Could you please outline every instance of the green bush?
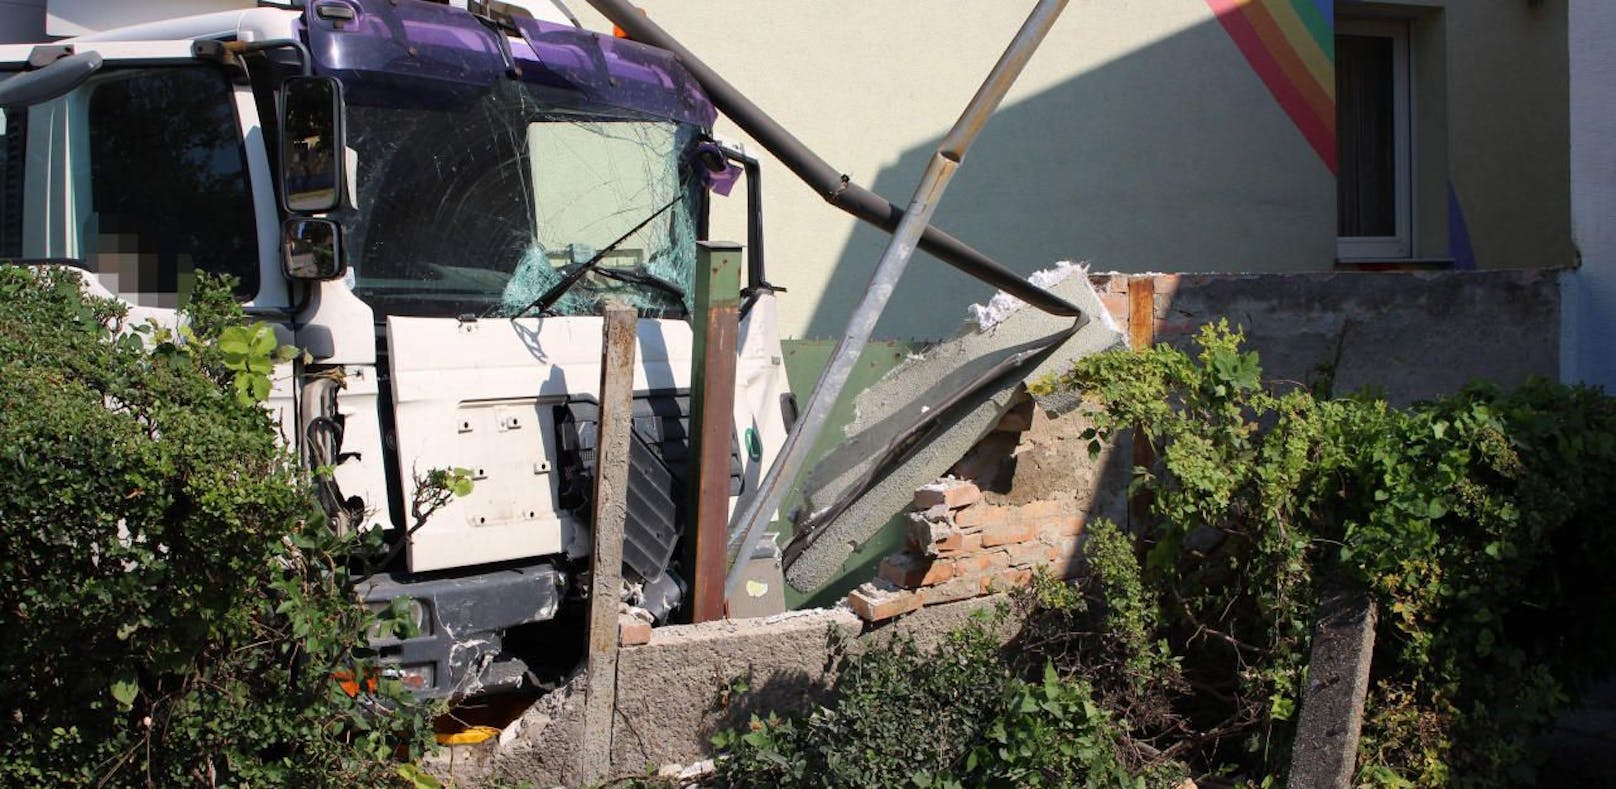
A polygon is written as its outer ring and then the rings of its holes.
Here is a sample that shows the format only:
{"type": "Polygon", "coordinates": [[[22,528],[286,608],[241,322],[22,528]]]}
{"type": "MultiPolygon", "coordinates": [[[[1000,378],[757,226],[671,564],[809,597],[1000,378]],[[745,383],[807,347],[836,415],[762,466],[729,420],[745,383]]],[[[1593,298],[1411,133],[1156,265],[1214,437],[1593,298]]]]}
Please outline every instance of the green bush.
{"type": "Polygon", "coordinates": [[[935,651],[925,651],[903,636],[859,651],[846,644],[840,653],[830,702],[806,715],[754,717],[744,726],[722,732],[715,738],[719,785],[738,787],[915,787],[1117,787],[1176,786],[1182,775],[1170,767],[1138,771],[1119,747],[1119,727],[1093,699],[1087,684],[1064,677],[1047,662],[1038,670],[1000,650],[988,624],[978,621],[950,635],[935,651]]]}
{"type": "Polygon", "coordinates": [[[1529,736],[1546,728],[1564,703],[1610,667],[1616,630],[1607,626],[1616,602],[1616,534],[1608,519],[1616,492],[1616,402],[1593,390],[1534,380],[1511,394],[1478,384],[1448,398],[1400,411],[1366,395],[1339,399],[1296,385],[1265,387],[1256,355],[1242,350],[1240,334],[1220,324],[1202,330],[1195,356],[1167,346],[1091,357],[1045,387],[1084,390],[1092,404],[1092,450],[1125,429],[1141,430],[1160,460],[1134,472],[1134,490],[1149,500],[1149,518],[1126,533],[1095,523],[1086,549],[1095,572],[1077,594],[1080,604],[1045,606],[1030,626],[1056,661],[1091,682],[1105,704],[1129,711],[1130,736],[1206,771],[1260,778],[1284,776],[1317,602],[1329,588],[1368,589],[1382,609],[1359,775],[1365,785],[1496,786],[1533,781],[1529,736]],[[1164,679],[1152,693],[1140,684],[1141,671],[1164,679]]]}
{"type": "Polygon", "coordinates": [[[390,778],[395,757],[419,755],[429,733],[424,714],[393,681],[381,677],[362,647],[371,628],[389,626],[357,604],[346,557],[370,549],[334,535],[315,508],[295,462],[276,442],[275,430],[261,405],[276,344],[267,327],[245,325],[225,283],[202,282],[188,307],[186,328],[174,331],[151,325],[128,326],[117,303],[82,297],[76,273],[0,266],[0,478],[7,480],[0,507],[0,739],[0,785],[374,785],[390,778]]]}

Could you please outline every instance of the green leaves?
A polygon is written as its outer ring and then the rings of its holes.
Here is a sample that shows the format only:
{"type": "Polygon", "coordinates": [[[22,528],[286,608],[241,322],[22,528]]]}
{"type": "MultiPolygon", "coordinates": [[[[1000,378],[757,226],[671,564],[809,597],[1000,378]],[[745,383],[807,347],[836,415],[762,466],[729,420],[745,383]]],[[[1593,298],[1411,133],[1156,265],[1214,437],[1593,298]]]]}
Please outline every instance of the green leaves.
{"type": "Polygon", "coordinates": [[[0,265],[0,472],[8,481],[0,503],[0,588],[0,738],[0,785],[194,785],[205,775],[220,785],[381,785],[393,779],[394,755],[422,753],[430,735],[425,712],[391,679],[358,696],[330,692],[333,674],[375,675],[363,651],[375,616],[357,604],[347,560],[375,551],[329,530],[258,400],[267,393],[269,359],[285,357],[268,326],[247,326],[225,283],[201,279],[180,329],[124,324],[120,305],[82,297],[76,274],[0,265]]]}
{"type": "Polygon", "coordinates": [[[115,675],[110,685],[110,694],[122,710],[129,710],[139,694],[139,683],[132,669],[123,669],[115,675]]]}
{"type": "Polygon", "coordinates": [[[233,373],[233,390],[239,403],[248,404],[262,402],[268,398],[271,390],[270,376],[276,363],[290,360],[297,354],[296,349],[289,346],[279,348],[273,327],[265,323],[256,323],[245,326],[229,326],[220,332],[217,344],[224,366],[233,373]]]}
{"type": "MultiPolygon", "coordinates": [[[[1135,469],[1131,494],[1149,496],[1149,519],[1133,525],[1138,551],[1116,551],[1110,526],[1090,524],[1090,612],[1068,618],[1076,629],[1099,628],[1120,653],[1142,659],[1157,632],[1173,656],[1205,686],[1219,689],[1174,701],[1215,719],[1287,721],[1293,719],[1322,579],[1369,589],[1381,604],[1375,691],[1385,701],[1366,724],[1363,777],[1373,785],[1501,785],[1516,779],[1529,756],[1524,744],[1549,721],[1566,691],[1605,671],[1616,652],[1616,633],[1584,624],[1616,617],[1616,536],[1606,514],[1616,495],[1616,403],[1596,391],[1532,380],[1511,394],[1480,384],[1438,401],[1397,410],[1367,395],[1333,400],[1299,386],[1275,392],[1263,387],[1256,355],[1241,349],[1242,335],[1221,322],[1203,328],[1189,351],[1164,346],[1089,357],[1041,388],[1077,388],[1087,396],[1092,427],[1079,437],[1095,443],[1129,429],[1150,437],[1158,463],[1135,469]]],[[[1286,727],[1262,733],[1232,725],[1221,740],[1241,738],[1246,755],[1238,766],[1255,776],[1284,774],[1286,727]]],[[[1108,690],[1119,665],[1136,677],[1141,666],[1078,639],[1097,687],[1108,690]]],[[[1170,679],[1170,667],[1149,670],[1170,679]]]]}

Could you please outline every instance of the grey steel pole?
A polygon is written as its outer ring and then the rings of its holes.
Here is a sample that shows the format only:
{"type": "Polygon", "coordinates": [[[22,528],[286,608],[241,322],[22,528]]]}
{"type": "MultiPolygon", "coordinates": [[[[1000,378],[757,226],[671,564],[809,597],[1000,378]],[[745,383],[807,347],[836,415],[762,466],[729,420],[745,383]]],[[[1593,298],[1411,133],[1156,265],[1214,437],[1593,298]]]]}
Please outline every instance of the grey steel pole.
{"type": "Polygon", "coordinates": [[[1067,0],[1040,0],[936,151],[865,292],[794,429],[754,495],[733,522],[730,538],[731,566],[725,585],[726,599],[734,594],[747,560],[784,497],[787,487],[803,469],[808,452],[825,426],[828,418],[931,218],[946,187],[976,137],[1067,4],[1067,0]]]}

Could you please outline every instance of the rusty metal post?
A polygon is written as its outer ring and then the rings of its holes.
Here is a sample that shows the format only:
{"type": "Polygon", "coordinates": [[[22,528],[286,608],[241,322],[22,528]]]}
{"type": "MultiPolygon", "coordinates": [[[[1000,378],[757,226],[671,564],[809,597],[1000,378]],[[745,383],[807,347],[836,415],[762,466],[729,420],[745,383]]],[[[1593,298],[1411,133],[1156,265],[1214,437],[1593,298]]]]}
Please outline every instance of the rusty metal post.
{"type": "Polygon", "coordinates": [[[697,462],[689,500],[693,503],[694,538],[687,553],[692,557],[693,583],[693,622],[703,622],[725,618],[724,590],[729,502],[730,464],[734,425],[734,396],[738,345],[741,245],[728,242],[700,242],[698,249],[694,291],[691,455],[697,462]]]}
{"type": "Polygon", "coordinates": [[[583,719],[584,730],[578,757],[579,785],[593,785],[609,775],[616,685],[619,607],[626,515],[637,310],[615,299],[605,306],[597,443],[597,458],[593,500],[593,555],[587,665],[588,678],[583,719]]]}

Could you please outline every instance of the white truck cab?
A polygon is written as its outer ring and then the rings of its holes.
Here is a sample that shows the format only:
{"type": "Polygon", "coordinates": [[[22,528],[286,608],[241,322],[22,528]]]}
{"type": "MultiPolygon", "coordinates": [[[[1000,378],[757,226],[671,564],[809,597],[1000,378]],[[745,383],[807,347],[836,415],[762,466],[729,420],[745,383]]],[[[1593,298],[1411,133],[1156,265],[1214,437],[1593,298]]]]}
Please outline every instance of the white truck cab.
{"type": "MultiPolygon", "coordinates": [[[[624,299],[639,309],[626,573],[631,601],[665,618],[676,615],[683,593],[678,546],[685,528],[692,351],[692,274],[711,201],[747,156],[712,140],[713,106],[673,58],[662,51],[489,4],[393,0],[310,0],[295,7],[242,8],[146,22],[35,45],[0,45],[0,258],[78,265],[92,285],[128,302],[135,317],[172,321],[198,272],[232,275],[244,307],[310,355],[278,370],[271,399],[287,439],[310,463],[333,471],[316,482],[322,505],[342,528],[385,530],[398,558],[364,590],[376,606],[407,596],[422,631],[416,638],[378,643],[409,684],[425,695],[442,696],[520,685],[533,655],[515,647],[510,633],[565,611],[590,551],[588,524],[604,299],[624,299]],[[422,520],[413,505],[426,472],[451,467],[471,470],[475,490],[422,520]]],[[[737,363],[731,505],[752,491],[786,437],[789,397],[776,326],[775,296],[756,257],[748,260],[737,363]]],[[[59,6],[64,20],[84,1],[59,6]]]]}

